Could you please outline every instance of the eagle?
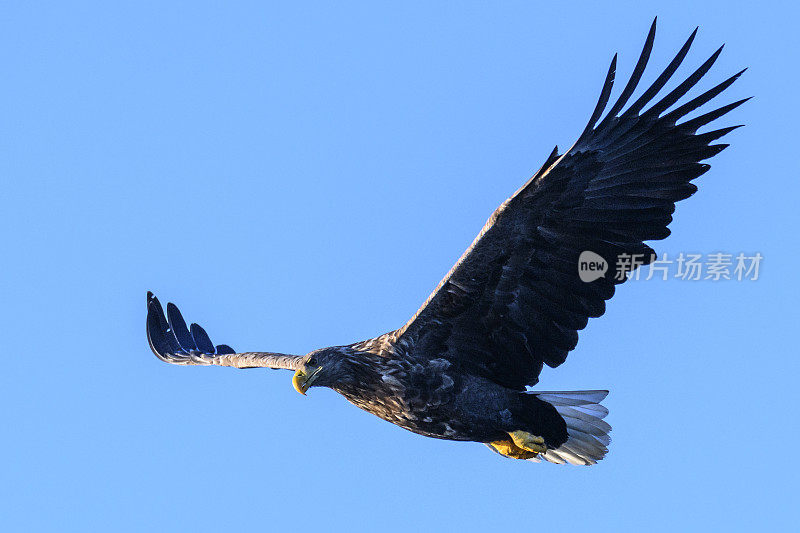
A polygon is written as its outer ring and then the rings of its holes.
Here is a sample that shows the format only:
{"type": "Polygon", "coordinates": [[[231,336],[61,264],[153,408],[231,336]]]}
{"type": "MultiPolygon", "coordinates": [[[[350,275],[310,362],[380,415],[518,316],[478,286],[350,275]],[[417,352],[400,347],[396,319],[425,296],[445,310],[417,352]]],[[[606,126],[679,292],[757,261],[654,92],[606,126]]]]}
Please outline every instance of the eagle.
{"type": "Polygon", "coordinates": [[[630,277],[629,271],[657,259],[654,250],[645,242],[667,238],[676,202],[687,198],[698,190],[692,182],[711,168],[705,161],[729,145],[715,142],[739,126],[724,127],[701,133],[697,131],[739,106],[748,99],[736,101],[690,119],[684,117],[725,91],[745,70],[684,103],[678,101],[704,77],[720,55],[722,46],[665,96],[655,100],[685,58],[698,31],[696,27],[674,58],[638,98],[628,105],[645,70],[654,43],[656,24],[654,20],[629,80],[606,114],[616,70],[617,54],[612,60],[593,114],[573,145],[561,154],[556,146],[539,170],[492,214],[476,238],[415,314],[400,328],[354,344],[322,348],[300,356],[269,352],[237,352],[226,344],[214,345],[205,330],[195,323],[188,327],[177,307],[170,302],[164,311],[158,299],[148,291],[146,329],[150,348],[160,360],[173,364],[293,370],[292,386],[303,395],[312,387],[329,387],[363,410],[414,433],[432,438],[483,443],[508,458],[591,466],[607,455],[611,427],[604,419],[609,411],[601,404],[608,390],[535,391],[543,366],[559,367],[578,343],[578,331],[586,327],[589,318],[601,316],[616,287],[630,277]],[[595,271],[591,281],[580,275],[581,253],[590,253],[597,264],[618,265],[639,257],[626,272],[613,268],[595,271]]]}

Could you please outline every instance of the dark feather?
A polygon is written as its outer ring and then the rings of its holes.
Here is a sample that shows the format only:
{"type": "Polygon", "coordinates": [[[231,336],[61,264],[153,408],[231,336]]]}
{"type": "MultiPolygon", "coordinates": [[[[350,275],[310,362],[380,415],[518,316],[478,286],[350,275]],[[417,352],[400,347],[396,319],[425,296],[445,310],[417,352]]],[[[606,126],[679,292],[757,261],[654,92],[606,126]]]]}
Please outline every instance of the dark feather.
{"type": "Polygon", "coordinates": [[[186,323],[177,307],[171,303],[167,303],[167,319],[171,330],[181,348],[187,352],[198,351],[193,338],[189,330],[186,325],[186,323]]]}
{"type": "Polygon", "coordinates": [[[637,254],[644,265],[652,261],[656,254],[643,242],[667,238],[676,202],[692,195],[698,188],[691,182],[710,168],[701,162],[721,152],[728,144],[711,144],[737,127],[728,127],[697,135],[696,130],[742,104],[741,100],[676,126],[676,121],[719,95],[737,79],[743,70],[670,112],[680,99],[706,75],[720,54],[722,47],[668,94],[653,104],[653,100],[685,59],[698,30],[694,31],[668,66],[632,105],[624,109],[642,77],[651,53],[656,25],[654,21],[632,75],[605,118],[601,118],[610,98],[616,70],[616,55],[612,61],[590,121],[573,147],[560,157],[555,150],[535,176],[491,216],[483,231],[420,310],[403,328],[387,335],[381,349],[402,349],[408,357],[444,358],[463,369],[517,390],[536,383],[543,364],[558,366],[578,342],[577,331],[585,327],[589,317],[601,316],[616,286],[625,280],[616,278],[616,266],[623,256],[637,254]],[[589,284],[578,278],[578,257],[585,249],[600,254],[611,266],[605,276],[589,284]]]}
{"type": "Polygon", "coordinates": [[[194,322],[190,328],[190,332],[199,351],[206,353],[215,353],[215,348],[209,337],[203,328],[194,322]]]}
{"type": "Polygon", "coordinates": [[[227,345],[219,345],[215,348],[208,335],[202,327],[197,324],[192,324],[191,329],[187,328],[181,313],[174,304],[168,302],[166,319],[160,303],[152,293],[147,292],[147,305],[148,311],[146,323],[147,337],[152,351],[161,360],[169,363],[183,365],[209,365],[230,366],[240,368],[254,368],[263,367],[281,369],[297,369],[301,363],[301,356],[267,352],[251,352],[237,353],[227,345]]]}

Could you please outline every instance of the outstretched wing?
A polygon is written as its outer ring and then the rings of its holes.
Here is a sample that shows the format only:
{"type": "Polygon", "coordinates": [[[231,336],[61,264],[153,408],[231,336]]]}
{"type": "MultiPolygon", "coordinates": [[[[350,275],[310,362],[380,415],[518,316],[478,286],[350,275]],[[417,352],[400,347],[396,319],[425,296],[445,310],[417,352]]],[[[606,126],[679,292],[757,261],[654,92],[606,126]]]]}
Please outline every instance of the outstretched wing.
{"type": "Polygon", "coordinates": [[[606,116],[600,120],[610,96],[616,68],[615,54],[591,120],[574,145],[561,156],[555,149],[540,171],[495,211],[472,244],[417,313],[403,328],[387,335],[387,344],[414,357],[444,358],[466,370],[517,390],[536,383],[543,364],[553,367],[562,364],[579,339],[577,331],[586,327],[589,317],[600,317],[621,279],[616,279],[615,266],[627,257],[636,256],[646,265],[656,258],[652,249],[642,241],[667,238],[676,202],[692,195],[698,189],[690,182],[708,170],[710,165],[699,163],[723,150],[727,144],[712,144],[735,126],[699,134],[697,130],[742,104],[743,99],[677,125],[676,121],[721,93],[737,79],[741,72],[681,106],[669,110],[710,68],[723,48],[718,50],[681,84],[643,112],[683,61],[696,34],[696,29],[663,73],[633,104],[623,111],[643,73],[653,45],[656,24],[654,20],[632,77],[606,116]],[[610,267],[603,277],[586,284],[578,276],[578,255],[587,250],[601,255],[610,267]]]}
{"type": "Polygon", "coordinates": [[[262,352],[237,353],[230,347],[224,344],[215,346],[203,328],[194,323],[188,328],[178,308],[173,303],[168,303],[166,318],[159,300],[149,291],[147,297],[147,336],[152,351],[161,360],[171,364],[188,365],[215,365],[242,368],[255,368],[260,367],[295,370],[301,365],[301,356],[262,352]]]}

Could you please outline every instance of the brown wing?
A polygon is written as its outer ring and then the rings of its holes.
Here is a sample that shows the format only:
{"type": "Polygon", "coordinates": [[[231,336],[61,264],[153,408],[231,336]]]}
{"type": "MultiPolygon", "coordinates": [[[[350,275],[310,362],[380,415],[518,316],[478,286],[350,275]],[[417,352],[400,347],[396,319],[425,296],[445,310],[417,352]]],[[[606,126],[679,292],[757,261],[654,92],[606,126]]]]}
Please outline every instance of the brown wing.
{"type": "Polygon", "coordinates": [[[392,345],[414,357],[444,358],[466,370],[515,389],[536,383],[543,364],[558,367],[578,342],[578,331],[586,327],[589,317],[600,317],[621,279],[615,279],[615,265],[627,255],[641,254],[644,265],[654,260],[654,252],[644,241],[667,238],[676,202],[692,195],[698,189],[690,182],[708,170],[710,165],[699,163],[723,150],[727,144],[710,144],[736,127],[697,134],[697,130],[745,102],[741,100],[680,124],[675,122],[719,94],[736,80],[741,72],[681,106],[668,110],[698,82],[717,59],[721,48],[675,89],[643,111],[682,63],[696,34],[695,30],[670,64],[640,98],[623,111],[644,71],[654,40],[655,20],[631,78],[606,116],[598,123],[611,94],[616,65],[614,56],[593,116],[575,144],[563,156],[554,151],[540,171],[494,212],[480,234],[417,313],[404,327],[387,336],[392,345]],[[605,276],[587,284],[578,277],[578,256],[587,249],[602,256],[610,267],[605,276]]]}
{"type": "Polygon", "coordinates": [[[188,328],[178,308],[172,303],[168,303],[166,318],[159,300],[149,291],[147,297],[147,316],[146,325],[148,342],[154,354],[164,362],[181,365],[214,365],[241,368],[267,368],[296,370],[301,364],[302,356],[275,353],[261,352],[237,353],[227,345],[214,345],[203,328],[194,323],[188,328]]]}

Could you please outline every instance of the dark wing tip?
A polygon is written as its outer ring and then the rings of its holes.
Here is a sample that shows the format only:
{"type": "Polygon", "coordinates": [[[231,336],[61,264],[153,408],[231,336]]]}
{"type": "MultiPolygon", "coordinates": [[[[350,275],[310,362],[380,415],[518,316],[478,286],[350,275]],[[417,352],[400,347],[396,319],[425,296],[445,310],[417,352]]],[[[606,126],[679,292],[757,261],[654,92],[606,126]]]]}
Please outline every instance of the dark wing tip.
{"type": "Polygon", "coordinates": [[[635,90],[646,68],[653,48],[656,30],[656,19],[654,19],[637,62],[626,85],[617,100],[606,115],[597,128],[601,129],[607,126],[623,108],[635,90]]]}
{"type": "MultiPolygon", "coordinates": [[[[659,116],[674,104],[702,79],[715,63],[724,48],[723,44],[699,67],[689,76],[674,89],[659,101],[652,106],[646,113],[650,115],[659,116]]],[[[732,83],[733,77],[729,83],[732,83]]]]}
{"type": "Polygon", "coordinates": [[[190,332],[199,351],[200,351],[206,354],[215,354],[215,348],[208,335],[204,329],[196,323],[192,323],[190,327],[190,332]]]}
{"type": "Polygon", "coordinates": [[[153,353],[160,359],[166,362],[172,362],[176,359],[182,359],[187,355],[181,348],[174,337],[172,333],[160,303],[156,297],[150,292],[148,292],[148,299],[146,327],[148,342],[153,353]]]}
{"type": "Polygon", "coordinates": [[[679,119],[683,117],[690,112],[710,101],[720,94],[735,82],[746,70],[745,68],[722,82],[686,103],[671,111],[663,116],[667,121],[674,123],[679,119]]]}
{"type": "Polygon", "coordinates": [[[221,344],[216,346],[216,353],[219,355],[223,355],[232,354],[236,353],[235,350],[231,347],[225,344],[221,344]]]}
{"type": "Polygon", "coordinates": [[[176,305],[168,302],[166,316],[159,300],[148,290],[147,297],[147,316],[146,327],[148,341],[151,349],[156,356],[163,361],[175,364],[210,364],[211,360],[207,356],[235,353],[233,349],[226,345],[215,347],[204,329],[197,324],[192,323],[191,328],[187,328],[186,323],[176,305]]]}
{"type": "Polygon", "coordinates": [[[673,59],[646,91],[624,112],[624,116],[632,116],[638,114],[644,107],[665,85],[681,64],[686,56],[697,34],[699,27],[696,27],[673,59]]]}
{"type": "Polygon", "coordinates": [[[188,352],[193,351],[197,351],[197,347],[182,315],[176,305],[171,302],[167,304],[167,319],[171,329],[181,347],[184,350],[188,352]]]}
{"type": "Polygon", "coordinates": [[[701,127],[721,117],[754,97],[748,97],[726,105],[685,122],[680,125],[687,131],[695,131],[701,127]]]}
{"type": "Polygon", "coordinates": [[[615,53],[610,64],[599,99],[586,127],[579,137],[580,140],[593,130],[594,126],[602,115],[608,103],[615,79],[618,56],[619,54],[615,53]]]}

